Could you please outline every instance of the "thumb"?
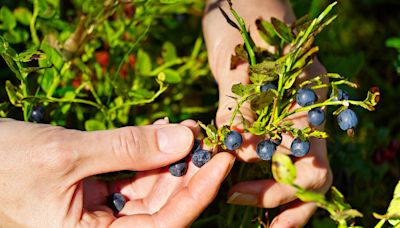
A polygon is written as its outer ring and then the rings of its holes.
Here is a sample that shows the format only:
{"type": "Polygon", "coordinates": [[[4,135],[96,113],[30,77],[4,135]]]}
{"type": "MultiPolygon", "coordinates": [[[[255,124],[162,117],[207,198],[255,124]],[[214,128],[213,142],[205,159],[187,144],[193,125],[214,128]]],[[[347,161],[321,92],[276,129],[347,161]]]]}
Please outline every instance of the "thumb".
{"type": "Polygon", "coordinates": [[[135,127],[127,127],[111,130],[87,132],[80,132],[74,141],[76,150],[78,152],[78,156],[80,175],[89,176],[102,173],[126,170],[148,170],[163,167],[185,157],[189,152],[192,146],[194,139],[193,133],[188,127],[177,124],[168,124],[164,125],[155,125],[135,127]]]}

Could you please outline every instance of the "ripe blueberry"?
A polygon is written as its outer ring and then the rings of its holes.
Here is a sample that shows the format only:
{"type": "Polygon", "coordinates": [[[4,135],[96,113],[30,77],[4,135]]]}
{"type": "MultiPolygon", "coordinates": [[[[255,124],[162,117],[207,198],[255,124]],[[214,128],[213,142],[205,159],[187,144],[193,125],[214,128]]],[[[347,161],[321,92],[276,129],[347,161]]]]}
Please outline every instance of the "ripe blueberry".
{"type": "Polygon", "coordinates": [[[312,125],[317,126],[318,126],[323,123],[325,119],[325,115],[324,111],[321,110],[321,108],[314,108],[308,112],[308,120],[312,125]]]}
{"type": "Polygon", "coordinates": [[[306,155],[309,151],[310,147],[310,142],[307,140],[303,141],[299,137],[295,139],[294,140],[291,145],[291,151],[292,155],[296,156],[297,157],[302,157],[306,155]]]}
{"type": "Polygon", "coordinates": [[[29,117],[29,120],[32,122],[41,122],[43,120],[44,114],[44,108],[42,106],[38,106],[33,108],[29,117]]]}
{"type": "Polygon", "coordinates": [[[260,159],[265,160],[271,160],[272,156],[276,150],[276,146],[275,143],[270,140],[264,140],[260,142],[259,142],[256,147],[256,152],[260,159]]]}
{"type": "Polygon", "coordinates": [[[188,165],[187,167],[186,159],[183,159],[179,161],[170,165],[169,168],[169,172],[174,176],[179,177],[185,175],[187,170],[188,165]]]}
{"type": "Polygon", "coordinates": [[[228,150],[235,150],[239,148],[242,144],[242,137],[240,133],[234,130],[232,130],[225,135],[224,139],[224,143],[228,150]]]}
{"type": "Polygon", "coordinates": [[[358,120],[356,115],[354,111],[350,109],[346,109],[339,114],[337,118],[338,122],[340,128],[345,131],[349,129],[352,129],[356,127],[358,123],[358,120]]]}
{"type": "Polygon", "coordinates": [[[317,97],[314,91],[310,89],[306,88],[302,88],[297,91],[296,98],[298,104],[303,107],[313,105],[317,99],[317,97]]]}
{"type": "Polygon", "coordinates": [[[201,167],[208,162],[211,158],[211,153],[209,151],[202,149],[197,149],[192,155],[192,162],[195,166],[200,168],[201,167]]]}
{"type": "Polygon", "coordinates": [[[274,84],[270,83],[265,83],[267,84],[262,85],[260,89],[261,92],[265,92],[272,89],[275,90],[277,90],[277,88],[274,84]]]}
{"type": "Polygon", "coordinates": [[[107,198],[107,203],[110,208],[115,212],[117,213],[121,211],[124,206],[126,202],[126,200],[124,196],[122,194],[118,193],[112,193],[114,194],[110,194],[107,198]]]}
{"type": "MultiPolygon", "coordinates": [[[[350,97],[347,91],[340,89],[338,89],[338,93],[337,97],[335,97],[331,100],[334,101],[349,100],[350,97]]],[[[333,91],[330,96],[331,97],[333,97],[333,91]]]]}

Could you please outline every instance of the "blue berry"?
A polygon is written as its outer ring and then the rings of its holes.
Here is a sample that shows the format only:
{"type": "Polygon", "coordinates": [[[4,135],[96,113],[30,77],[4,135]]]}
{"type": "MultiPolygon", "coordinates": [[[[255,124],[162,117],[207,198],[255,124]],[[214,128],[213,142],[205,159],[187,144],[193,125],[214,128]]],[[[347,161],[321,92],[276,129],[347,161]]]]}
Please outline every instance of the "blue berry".
{"type": "Polygon", "coordinates": [[[183,159],[179,161],[170,165],[169,168],[169,172],[174,176],[179,177],[185,175],[187,170],[188,165],[187,167],[186,159],[183,159]]]}
{"type": "Polygon", "coordinates": [[[228,150],[235,150],[239,148],[242,144],[242,137],[240,133],[234,130],[232,130],[225,135],[224,139],[224,143],[228,150]]]}
{"type": "Polygon", "coordinates": [[[199,149],[200,149],[201,144],[201,140],[197,139],[195,139],[193,146],[191,150],[190,154],[192,154],[199,149]]]}
{"type": "Polygon", "coordinates": [[[256,152],[260,159],[265,160],[271,160],[272,156],[276,150],[276,146],[275,143],[270,140],[264,140],[260,142],[259,142],[256,147],[256,152]]]}
{"type": "Polygon", "coordinates": [[[304,141],[299,138],[295,138],[291,145],[291,151],[292,155],[293,155],[297,157],[302,157],[306,155],[309,151],[310,147],[310,142],[307,140],[304,141]]]}
{"type": "Polygon", "coordinates": [[[296,98],[298,104],[303,107],[313,105],[317,99],[317,97],[314,91],[310,89],[306,88],[302,88],[297,91],[296,98]]]}
{"type": "Polygon", "coordinates": [[[270,83],[265,83],[267,84],[262,85],[260,89],[261,92],[265,92],[272,89],[275,90],[277,90],[277,88],[274,84],[270,83]]]}
{"type": "Polygon", "coordinates": [[[44,114],[44,110],[42,106],[38,106],[33,108],[29,117],[29,120],[32,122],[41,122],[43,120],[44,114]]]}
{"type": "Polygon", "coordinates": [[[318,126],[324,122],[325,118],[325,112],[319,108],[314,108],[308,112],[308,120],[312,125],[317,126],[318,126]]]}
{"type": "Polygon", "coordinates": [[[117,213],[121,211],[124,206],[126,202],[126,200],[124,196],[122,194],[118,193],[114,193],[110,195],[109,195],[107,199],[107,203],[110,208],[115,212],[117,213]]]}
{"type": "Polygon", "coordinates": [[[354,111],[350,109],[346,109],[339,114],[337,118],[338,122],[340,128],[345,131],[349,129],[352,129],[356,127],[358,123],[358,120],[356,115],[354,111]]]}
{"type": "Polygon", "coordinates": [[[199,149],[193,153],[192,156],[192,162],[195,166],[200,168],[201,167],[208,162],[211,158],[211,153],[208,151],[203,149],[199,149]]]}
{"type": "MultiPolygon", "coordinates": [[[[332,101],[338,101],[345,100],[349,100],[350,97],[347,91],[340,89],[338,89],[338,96],[333,98],[332,101]]],[[[333,91],[330,96],[331,97],[333,97],[333,91]]]]}

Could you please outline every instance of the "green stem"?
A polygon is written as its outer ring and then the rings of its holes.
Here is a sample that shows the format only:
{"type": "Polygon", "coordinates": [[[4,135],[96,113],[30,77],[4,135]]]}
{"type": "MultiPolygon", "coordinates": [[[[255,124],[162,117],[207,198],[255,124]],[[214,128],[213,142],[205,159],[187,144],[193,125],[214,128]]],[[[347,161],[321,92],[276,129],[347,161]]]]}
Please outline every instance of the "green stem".
{"type": "Polygon", "coordinates": [[[319,107],[328,106],[341,105],[350,104],[360,106],[364,107],[362,106],[364,105],[360,105],[364,102],[360,101],[347,100],[341,101],[331,101],[327,100],[326,102],[318,103],[313,105],[300,108],[296,109],[292,111],[282,115],[274,122],[275,124],[278,122],[279,122],[285,118],[299,112],[308,111],[314,108],[319,107]]]}
{"type": "Polygon", "coordinates": [[[250,65],[253,66],[256,64],[256,60],[255,55],[251,41],[251,39],[245,25],[243,18],[240,17],[235,10],[231,7],[230,6],[230,10],[233,15],[239,24],[241,32],[240,30],[240,32],[245,44],[246,49],[250,59],[250,65]]]}
{"type": "MultiPolygon", "coordinates": [[[[21,101],[23,102],[23,113],[24,121],[28,121],[29,117],[29,112],[28,107],[29,109],[29,103],[25,101],[21,101]]],[[[27,91],[26,82],[24,78],[21,82],[21,89],[24,97],[26,97],[28,95],[27,91]]]]}
{"type": "Polygon", "coordinates": [[[38,17],[39,11],[39,0],[34,0],[33,7],[33,13],[32,18],[30,22],[30,29],[31,35],[33,42],[35,45],[39,45],[40,43],[35,26],[37,17],[38,17]]]}
{"type": "Polygon", "coordinates": [[[231,127],[235,118],[238,113],[240,108],[243,104],[245,102],[246,102],[249,96],[247,94],[244,98],[243,96],[240,101],[236,103],[236,105],[233,113],[232,114],[231,118],[229,122],[229,125],[227,126],[231,127]]]}

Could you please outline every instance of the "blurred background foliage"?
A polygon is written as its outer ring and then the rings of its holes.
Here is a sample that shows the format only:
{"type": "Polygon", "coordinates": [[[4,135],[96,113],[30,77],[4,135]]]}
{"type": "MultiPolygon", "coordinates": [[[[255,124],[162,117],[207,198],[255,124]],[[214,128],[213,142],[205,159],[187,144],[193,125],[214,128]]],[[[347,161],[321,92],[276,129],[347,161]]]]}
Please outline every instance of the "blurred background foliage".
{"type": "MultiPolygon", "coordinates": [[[[214,117],[217,106],[217,87],[207,65],[207,57],[201,31],[201,18],[204,5],[203,0],[173,1],[164,0],[141,1],[120,1],[36,0],[22,1],[0,0],[0,34],[15,52],[1,53],[10,57],[24,77],[18,79],[4,60],[0,59],[0,115],[14,118],[27,120],[32,109],[43,106],[44,114],[43,122],[83,130],[103,129],[129,125],[142,125],[167,116],[174,122],[189,118],[209,123],[214,117]],[[13,106],[9,101],[10,90],[15,99],[13,106]],[[82,103],[83,99],[93,103],[82,103]],[[6,80],[9,87],[6,91],[6,80]]],[[[378,86],[381,90],[381,101],[374,113],[358,109],[360,123],[354,138],[349,138],[339,130],[332,118],[327,120],[329,154],[334,176],[334,183],[352,206],[363,213],[364,217],[353,221],[358,225],[371,227],[378,221],[372,217],[372,212],[385,213],[395,185],[400,178],[400,136],[399,99],[400,85],[400,2],[396,0],[368,0],[350,1],[342,0],[335,9],[338,16],[335,22],[320,34],[316,42],[320,48],[319,58],[329,71],[339,73],[360,85],[359,89],[349,91],[352,98],[361,99],[371,86],[378,86]]],[[[236,164],[213,204],[198,219],[192,227],[255,227],[260,224],[254,219],[265,214],[265,210],[248,207],[226,205],[226,194],[229,187],[241,180],[264,178],[269,169],[268,165],[252,164],[236,164]]],[[[291,0],[293,8],[298,17],[308,13],[314,17],[330,3],[325,0],[313,0],[309,1],[291,0]]],[[[319,210],[307,226],[312,227],[334,227],[327,214],[319,210]]],[[[280,210],[268,210],[270,218],[280,210]]]]}

